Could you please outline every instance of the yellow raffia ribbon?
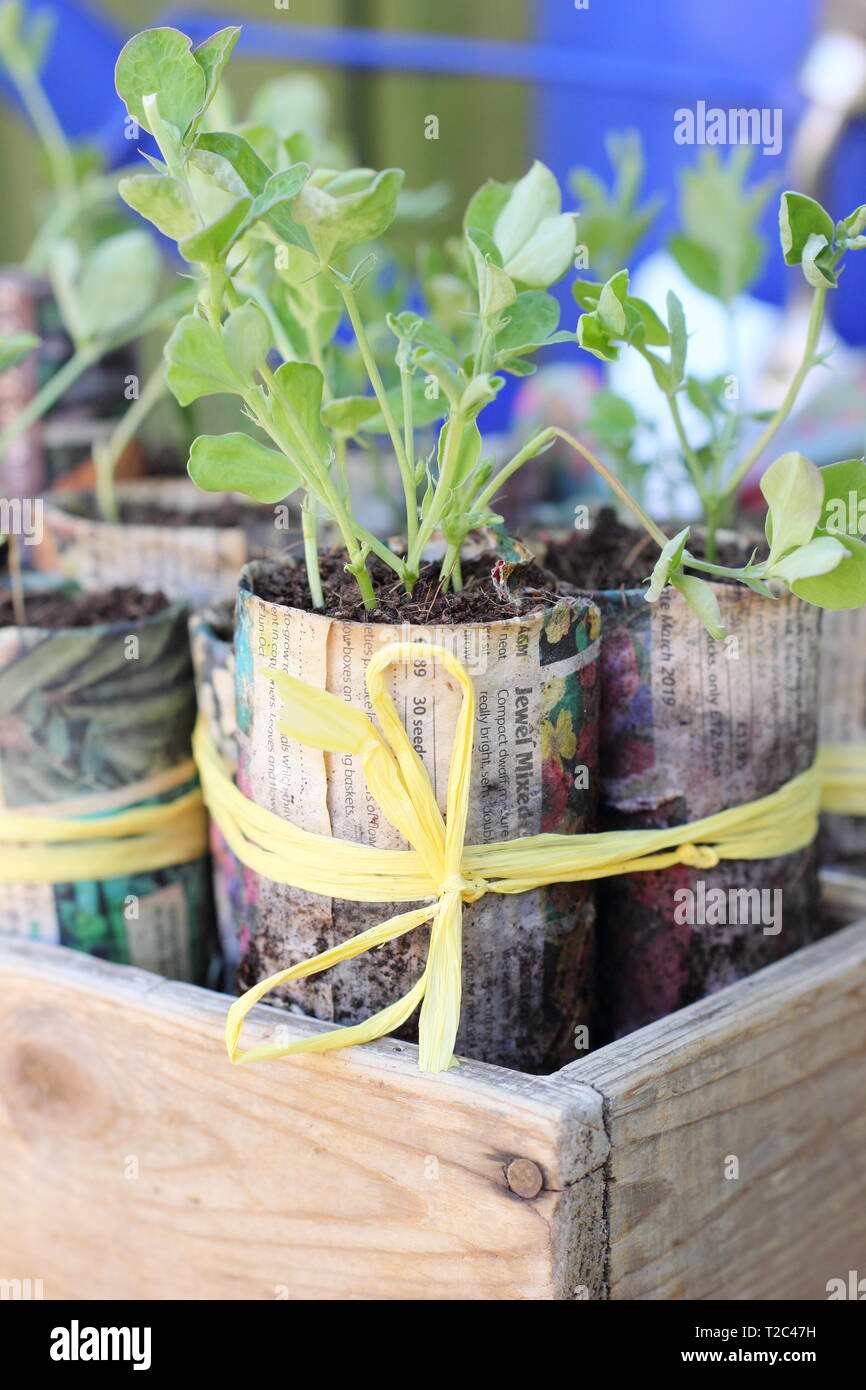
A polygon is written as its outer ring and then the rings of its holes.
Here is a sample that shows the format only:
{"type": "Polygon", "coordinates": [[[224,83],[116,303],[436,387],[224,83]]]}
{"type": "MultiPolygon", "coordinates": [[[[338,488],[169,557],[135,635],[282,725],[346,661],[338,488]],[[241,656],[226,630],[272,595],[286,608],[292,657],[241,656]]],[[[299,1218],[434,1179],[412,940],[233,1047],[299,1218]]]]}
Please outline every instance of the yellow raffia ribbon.
{"type": "Polygon", "coordinates": [[[821,771],[822,787],[821,809],[827,813],[856,816],[866,816],[866,743],[823,744],[819,751],[819,766],[821,771]]]}
{"type": "Polygon", "coordinates": [[[817,831],[820,789],[817,763],[769,795],[680,827],[578,835],[545,834],[484,845],[463,844],[468,812],[475,697],[471,680],[459,659],[443,648],[417,643],[392,643],[373,656],[366,671],[368,692],[382,732],[361,712],[335,696],[276,671],[271,673],[285,707],[279,730],[292,739],[323,750],[360,755],[368,787],[390,821],[413,847],[405,851],[384,850],[298,829],[245,797],[235,786],[200,720],[193,743],[207,806],[238,860],[269,879],[330,897],[369,902],[433,900],[429,905],[398,915],[310,959],[276,973],[254,986],[232,1004],[226,1022],[226,1046],[232,1063],[245,1063],[307,1052],[323,1052],[377,1039],[401,1025],[420,1003],[419,1069],[435,1073],[451,1065],[460,1012],[462,906],[489,893],[514,894],[561,882],[576,882],[682,864],[708,871],[722,859],[761,859],[793,852],[811,843],[817,831]],[[284,983],[316,974],[428,923],[432,923],[428,958],[422,975],[407,995],[360,1024],[334,1029],[288,1044],[241,1049],[238,1042],[246,1013],[269,991],[284,983]],[[439,811],[428,774],[407,735],[384,683],[388,667],[418,659],[440,662],[456,679],[463,696],[452,745],[445,820],[439,811]]]}
{"type": "Polygon", "coordinates": [[[208,852],[207,825],[200,785],[172,801],[143,807],[134,803],[162,794],[192,780],[198,774],[194,760],[189,760],[115,792],[80,798],[70,805],[91,814],[47,815],[34,807],[0,808],[0,884],[48,884],[103,880],[128,876],[192,861],[208,852]]]}

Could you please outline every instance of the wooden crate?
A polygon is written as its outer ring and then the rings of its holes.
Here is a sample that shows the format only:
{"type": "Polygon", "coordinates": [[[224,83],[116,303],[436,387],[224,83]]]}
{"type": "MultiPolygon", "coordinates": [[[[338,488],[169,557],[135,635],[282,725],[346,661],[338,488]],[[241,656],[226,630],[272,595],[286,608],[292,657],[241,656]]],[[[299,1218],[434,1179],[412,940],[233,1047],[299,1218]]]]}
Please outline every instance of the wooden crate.
{"type": "MultiPolygon", "coordinates": [[[[226,997],[56,948],[6,940],[0,948],[0,1279],[42,1280],[45,1298],[338,1299],[824,1299],[827,1279],[866,1269],[866,890],[861,881],[830,875],[826,893],[835,910],[863,919],[766,970],[543,1079],[465,1061],[444,1077],[419,1076],[413,1047],[390,1041],[340,1054],[230,1069],[222,1049],[226,997]]],[[[248,1034],[269,1037],[277,1026],[304,1035],[325,1026],[260,1005],[248,1034]]]]}

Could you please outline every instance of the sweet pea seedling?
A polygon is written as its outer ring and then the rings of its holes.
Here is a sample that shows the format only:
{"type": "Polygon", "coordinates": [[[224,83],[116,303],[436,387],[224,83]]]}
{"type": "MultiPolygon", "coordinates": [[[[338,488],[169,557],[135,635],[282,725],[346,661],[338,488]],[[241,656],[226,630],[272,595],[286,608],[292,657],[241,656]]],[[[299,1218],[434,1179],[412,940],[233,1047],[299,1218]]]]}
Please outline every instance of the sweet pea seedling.
{"type": "Polygon", "coordinates": [[[460,583],[459,547],[470,530],[497,518],[490,508],[493,462],[485,458],[476,418],[503,385],[502,371],[522,372],[536,348],[560,339],[558,306],[546,290],[570,266],[575,246],[574,215],[562,211],[560,190],[551,172],[538,163],[512,188],[491,182],[473,200],[467,212],[462,269],[472,288],[474,328],[470,352],[425,315],[405,312],[386,316],[399,386],[387,388],[361,309],[360,289],[371,265],[364,249],[383,235],[394,220],[403,171],[310,169],[290,140],[271,144],[267,154],[238,132],[204,131],[201,121],[237,33],[225,30],[196,49],[175,30],[152,30],[129,41],[117,63],[116,85],[131,114],[153,133],[164,159],[153,162],[155,172],[122,182],[121,195],[174,240],[201,276],[196,310],[179,323],[166,348],[167,383],[182,405],[213,393],[234,394],[261,435],[200,436],[193,445],[188,468],[195,482],[209,490],[235,489],[266,503],[300,490],[311,593],[322,604],[314,521],[320,511],[333,518],[367,608],[376,602],[366,560],[375,551],[412,592],[430,538],[439,531],[447,538],[442,580],[460,583]],[[405,510],[406,553],[398,555],[357,521],[339,460],[347,437],[384,429],[398,462],[405,510]],[[323,346],[342,314],[350,322],[371,395],[338,396],[326,374],[323,346]],[[293,325],[276,309],[263,246],[291,291],[293,325]],[[416,459],[416,427],[442,420],[434,457],[416,459]],[[206,215],[195,195],[195,180],[212,181],[206,215]],[[275,370],[270,363],[274,349],[285,359],[275,370]]]}
{"type": "MultiPolygon", "coordinates": [[[[770,596],[774,580],[825,606],[852,606],[866,598],[860,539],[832,533],[825,513],[837,495],[837,480],[821,478],[821,508],[812,464],[788,455],[775,466],[779,487],[770,506],[775,537],[766,560],[733,570],[690,556],[685,531],[671,543],[618,478],[576,438],[555,426],[541,431],[498,469],[486,451],[478,418],[504,385],[504,374],[527,375],[539,348],[574,340],[608,361],[627,343],[644,353],[674,412],[686,379],[687,332],[681,305],[670,296],[666,323],[629,290],[628,271],[620,270],[601,285],[579,279],[574,291],[582,310],[577,334],[559,328],[560,308],[548,289],[573,265],[577,229],[552,172],[538,161],[512,186],[490,180],[469,202],[460,247],[427,258],[428,307],[385,313],[398,385],[389,389],[380,368],[383,324],[365,319],[362,289],[374,263],[370,248],[394,221],[403,171],[311,168],[308,145],[255,132],[205,130],[204,119],[237,36],[235,28],[221,31],[196,48],[177,30],[155,29],[132,38],[118,59],[116,83],[127,108],[155,137],[161,153],[150,172],[120,184],[125,200],[172,238],[199,278],[196,308],[179,321],[165,349],[167,383],[181,405],[218,393],[235,396],[258,434],[201,435],[192,445],[188,472],[205,491],[236,490],[267,504],[301,493],[306,563],[313,603],[323,606],[316,537],[317,515],[332,517],[366,608],[377,605],[367,561],[374,552],[412,594],[430,540],[443,536],[442,585],[461,586],[460,550],[469,531],[499,520],[492,504],[508,477],[560,437],[598,470],[662,551],[647,595],[652,601],[667,582],[676,586],[715,636],[721,632],[713,591],[689,569],[730,577],[770,596]],[[406,546],[394,551],[357,520],[341,458],[346,439],[384,431],[397,460],[403,496],[406,546]],[[341,396],[323,350],[344,314],[369,383],[369,393],[341,396]],[[439,422],[437,442],[428,457],[416,454],[418,425],[439,422]],[[789,477],[800,481],[786,501],[789,477]],[[290,293],[277,303],[275,285],[290,293]]],[[[831,237],[807,208],[789,205],[790,246],[824,295],[845,245],[855,245],[863,230],[856,218],[831,237]]],[[[806,349],[809,368],[817,339],[806,349]]]]}

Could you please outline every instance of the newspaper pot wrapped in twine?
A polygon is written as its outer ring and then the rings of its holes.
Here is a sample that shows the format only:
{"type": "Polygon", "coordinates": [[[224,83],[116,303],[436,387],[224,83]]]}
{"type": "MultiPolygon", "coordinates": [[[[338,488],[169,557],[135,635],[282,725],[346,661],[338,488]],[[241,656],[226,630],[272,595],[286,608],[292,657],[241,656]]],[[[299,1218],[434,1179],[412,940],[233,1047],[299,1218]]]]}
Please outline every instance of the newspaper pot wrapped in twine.
{"type": "MultiPolygon", "coordinates": [[[[123,413],[126,405],[124,390],[128,378],[136,372],[136,352],[130,344],[112,351],[85,371],[45,416],[8,445],[2,464],[2,489],[4,496],[36,496],[65,479],[83,485],[92,480],[91,454],[94,443],[106,438],[113,427],[111,421],[123,413]]],[[[10,423],[72,354],[72,343],[64,330],[49,282],[17,267],[0,268],[0,335],[22,332],[34,333],[42,340],[38,349],[3,374],[0,390],[0,431],[10,423]]]]}
{"type": "MultiPolygon", "coordinates": [[[[233,604],[227,600],[192,613],[189,622],[189,629],[199,714],[228,771],[234,775],[237,769],[237,728],[235,706],[233,637],[233,604]]],[[[208,823],[212,865],[215,911],[226,987],[232,989],[240,951],[240,928],[243,885],[242,867],[213,819],[208,823]]]]}
{"type": "MultiPolygon", "coordinates": [[[[448,627],[390,626],[342,621],[265,601],[256,595],[256,582],[269,568],[253,562],[241,575],[235,636],[239,787],[249,798],[302,828],[384,848],[406,848],[368,792],[358,758],[349,754],[327,754],[290,740],[276,729],[281,706],[267,668],[277,668],[369,711],[363,673],[373,653],[396,640],[445,645],[464,664],[476,689],[477,705],[467,843],[486,843],[544,831],[577,832],[593,829],[599,611],[582,599],[566,599],[543,611],[495,622],[448,627]]],[[[576,1031],[589,1021],[594,910],[590,885],[557,886],[512,897],[486,897],[465,907],[462,1020],[456,1050],[472,1057],[525,1070],[549,1070],[575,1058],[576,1031]]],[[[244,988],[392,916],[394,906],[332,900],[266,881],[245,867],[240,983],[244,988]]],[[[427,933],[415,932],[376,952],[280,990],[285,1003],[320,1018],[349,1023],[364,1019],[405,993],[423,971],[427,933]]],[[[460,697],[452,678],[432,661],[392,669],[390,690],[443,809],[453,731],[460,697]]]]}
{"type": "MultiPolygon", "coordinates": [[[[773,602],[737,585],[714,585],[728,639],[714,641],[676,590],[667,588],[655,604],[647,604],[643,589],[595,593],[603,615],[600,825],[604,830],[674,826],[768,794],[810,766],[816,754],[820,611],[787,594],[773,602]]],[[[682,867],[618,878],[600,887],[599,940],[602,1002],[607,1032],[619,1037],[791,952],[820,934],[815,845],[780,858],[722,862],[707,870],[682,867]]]]}
{"type": "MultiPolygon", "coordinates": [[[[108,522],[99,518],[92,493],[58,492],[46,499],[44,510],[45,537],[37,552],[37,564],[41,570],[65,573],[87,588],[118,584],[135,584],[146,589],[158,588],[170,596],[197,606],[219,598],[234,597],[239,572],[248,559],[281,550],[293,539],[288,529],[278,530],[276,509],[257,506],[234,494],[206,494],[194,489],[186,478],[147,479],[118,486],[117,497],[121,518],[126,508],[154,511],[154,520],[108,522]],[[213,511],[213,525],[201,522],[201,511],[213,511]],[[179,524],[165,524],[158,513],[181,519],[179,524]],[[219,524],[228,515],[229,524],[219,524]]],[[[284,507],[278,516],[288,524],[288,512],[284,507]]]]}
{"type": "MultiPolygon", "coordinates": [[[[175,605],[141,618],[81,627],[0,627],[0,781],[2,809],[63,817],[107,817],[125,807],[173,802],[195,785],[195,770],[188,765],[195,704],[185,609],[175,605]],[[176,784],[161,791],[162,780],[176,784]]],[[[176,979],[205,982],[212,911],[208,864],[202,832],[193,827],[189,838],[196,851],[187,862],[91,881],[50,883],[4,882],[0,899],[0,931],[62,944],[111,961],[138,966],[176,979]]]]}
{"type": "Polygon", "coordinates": [[[866,608],[829,612],[824,615],[821,643],[821,678],[820,739],[831,761],[830,773],[841,772],[844,780],[855,779],[857,786],[858,814],[828,813],[822,816],[821,849],[823,862],[833,865],[847,864],[862,870],[866,867],[866,608]]]}

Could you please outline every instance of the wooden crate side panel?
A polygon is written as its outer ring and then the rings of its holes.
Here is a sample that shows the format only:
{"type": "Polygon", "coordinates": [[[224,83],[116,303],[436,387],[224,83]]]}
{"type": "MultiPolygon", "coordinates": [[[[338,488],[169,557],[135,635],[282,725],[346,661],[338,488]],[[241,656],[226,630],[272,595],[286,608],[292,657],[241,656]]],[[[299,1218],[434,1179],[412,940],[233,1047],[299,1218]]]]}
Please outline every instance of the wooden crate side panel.
{"type": "Polygon", "coordinates": [[[606,1097],[611,1153],[608,1169],[610,1239],[609,1294],[612,1299],[825,1299],[827,1281],[866,1267],[866,923],[860,922],[719,993],[602,1050],[559,1075],[595,1087],[606,1097]]]}
{"type": "MultiPolygon", "coordinates": [[[[585,1281],[604,1266],[604,1251],[585,1250],[566,1264],[558,1232],[583,1203],[586,1229],[599,1231],[606,1143],[599,1096],[589,1087],[570,1088],[468,1062],[438,1079],[417,1074],[414,1048],[390,1042],[350,1052],[231,1069],[221,1036],[228,998],[50,947],[0,942],[0,1025],[4,1039],[0,1085],[0,1277],[43,1279],[46,1298],[546,1299],[569,1296],[570,1281],[585,1281]],[[538,1164],[545,1185],[530,1201],[509,1190],[503,1170],[517,1156],[538,1164]]],[[[263,1006],[254,1013],[249,1037],[272,1036],[277,1025],[299,1035],[325,1026],[263,1006]]]]}

